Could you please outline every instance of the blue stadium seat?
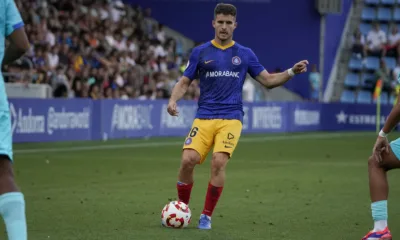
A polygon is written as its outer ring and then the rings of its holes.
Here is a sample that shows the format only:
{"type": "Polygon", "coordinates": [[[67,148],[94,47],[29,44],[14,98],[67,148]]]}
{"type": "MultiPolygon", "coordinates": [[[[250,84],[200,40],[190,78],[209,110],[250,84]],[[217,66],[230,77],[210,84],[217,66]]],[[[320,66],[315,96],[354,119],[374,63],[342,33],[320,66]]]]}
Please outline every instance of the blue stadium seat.
{"type": "Polygon", "coordinates": [[[391,21],[392,17],[392,12],[390,8],[379,8],[377,14],[377,18],[379,21],[383,21],[387,22],[391,21]]]}
{"type": "Polygon", "coordinates": [[[344,85],[347,87],[358,87],[360,84],[360,78],[359,74],[353,73],[349,73],[349,75],[348,73],[344,82],[344,85]]]}
{"type": "Polygon", "coordinates": [[[394,0],[381,0],[381,3],[385,5],[390,5],[391,6],[395,5],[396,1],[394,0]]]}
{"type": "Polygon", "coordinates": [[[389,28],[388,24],[380,24],[380,29],[386,33],[387,35],[389,32],[389,28]]]}
{"type": "Polygon", "coordinates": [[[396,59],[393,57],[385,57],[384,60],[386,64],[387,67],[392,70],[396,67],[397,63],[396,64],[396,59]]]}
{"type": "Polygon", "coordinates": [[[368,57],[364,60],[366,61],[365,65],[366,69],[371,70],[375,70],[379,69],[380,65],[380,62],[378,57],[368,57]]]}
{"type": "Polygon", "coordinates": [[[362,65],[362,61],[359,59],[355,58],[351,58],[348,66],[351,70],[358,70],[358,71],[362,70],[363,66],[362,65]]]}
{"type": "Polygon", "coordinates": [[[360,28],[360,32],[364,35],[367,35],[372,28],[372,25],[369,23],[361,23],[359,27],[360,28]]]}
{"type": "Polygon", "coordinates": [[[375,8],[365,7],[367,8],[364,8],[362,12],[361,19],[367,21],[372,21],[376,19],[376,12],[375,8]]]}
{"type": "MultiPolygon", "coordinates": [[[[389,97],[387,92],[382,92],[380,98],[380,102],[381,104],[386,105],[389,103],[389,97]]],[[[373,103],[376,103],[377,101],[377,99],[373,99],[373,103]]]]}
{"type": "Polygon", "coordinates": [[[355,103],[355,92],[350,90],[343,90],[342,94],[341,95],[340,102],[345,103],[355,103]]]}
{"type": "Polygon", "coordinates": [[[365,3],[371,5],[378,5],[379,4],[379,0],[365,0],[365,3]]]}
{"type": "Polygon", "coordinates": [[[368,73],[364,73],[361,78],[361,87],[370,89],[373,88],[374,88],[377,77],[376,78],[375,74],[368,73]]]}
{"type": "Polygon", "coordinates": [[[396,21],[400,21],[400,8],[395,8],[393,15],[393,19],[396,21]]]}
{"type": "Polygon", "coordinates": [[[364,104],[368,104],[372,102],[372,93],[369,91],[360,90],[357,95],[356,102],[359,103],[364,104]]]}

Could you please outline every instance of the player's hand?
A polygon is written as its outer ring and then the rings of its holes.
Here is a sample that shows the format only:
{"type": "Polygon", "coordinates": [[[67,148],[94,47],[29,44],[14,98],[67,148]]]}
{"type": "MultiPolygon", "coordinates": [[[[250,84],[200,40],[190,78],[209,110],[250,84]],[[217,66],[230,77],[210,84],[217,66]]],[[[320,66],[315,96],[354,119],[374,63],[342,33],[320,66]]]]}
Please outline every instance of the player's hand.
{"type": "Polygon", "coordinates": [[[385,137],[378,136],[378,137],[375,144],[373,148],[373,155],[374,157],[379,163],[382,162],[382,153],[384,152],[389,153],[389,143],[387,138],[385,137]]]}
{"type": "Polygon", "coordinates": [[[307,72],[307,65],[309,64],[307,60],[302,60],[304,61],[301,61],[295,64],[292,68],[292,69],[295,74],[299,74],[307,72]]]}
{"type": "Polygon", "coordinates": [[[174,101],[169,101],[167,109],[168,113],[172,116],[178,116],[179,112],[177,110],[177,103],[174,101]]]}

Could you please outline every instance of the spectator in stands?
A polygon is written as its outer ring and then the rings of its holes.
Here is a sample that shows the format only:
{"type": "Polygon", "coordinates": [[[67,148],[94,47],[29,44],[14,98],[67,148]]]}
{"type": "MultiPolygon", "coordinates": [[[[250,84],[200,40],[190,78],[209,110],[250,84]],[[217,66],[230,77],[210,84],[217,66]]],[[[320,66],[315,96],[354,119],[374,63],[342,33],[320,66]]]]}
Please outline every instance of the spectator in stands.
{"type": "MultiPolygon", "coordinates": [[[[93,1],[71,0],[41,0],[39,5],[36,1],[29,1],[15,0],[20,9],[32,47],[30,52],[26,56],[33,64],[36,83],[48,84],[54,87],[54,96],[59,97],[100,98],[134,98],[145,99],[168,98],[172,88],[183,72],[186,66],[187,60],[186,56],[182,54],[182,44],[167,36],[164,26],[155,22],[151,17],[151,9],[142,10],[138,7],[130,7],[119,0],[115,1],[103,0],[93,1]]],[[[185,99],[196,99],[199,89],[198,84],[194,83],[190,93],[185,99]]],[[[16,67],[8,70],[18,72],[16,67]]]]}
{"type": "Polygon", "coordinates": [[[59,58],[58,53],[59,51],[58,46],[54,46],[48,45],[48,48],[50,48],[47,52],[46,60],[47,68],[50,70],[55,70],[57,67],[59,63],[59,58]]]}
{"type": "Polygon", "coordinates": [[[391,27],[391,30],[388,36],[388,40],[386,48],[387,54],[385,55],[389,56],[393,56],[397,58],[400,56],[400,33],[399,33],[397,25],[393,24],[391,27]]]}
{"type": "Polygon", "coordinates": [[[363,34],[361,32],[359,28],[354,32],[352,40],[353,47],[352,45],[352,52],[356,54],[357,57],[361,59],[367,56],[367,49],[365,46],[365,38],[363,34]]]}
{"type": "Polygon", "coordinates": [[[375,22],[372,28],[369,32],[367,36],[367,41],[366,46],[368,55],[384,57],[386,54],[386,49],[385,47],[387,42],[387,38],[385,33],[384,31],[380,29],[379,23],[375,22]]]}
{"type": "Polygon", "coordinates": [[[309,75],[309,79],[311,95],[310,100],[314,102],[317,101],[319,101],[319,96],[321,88],[321,76],[319,72],[318,71],[317,66],[318,65],[314,64],[312,65],[312,69],[309,75]]]}
{"type": "Polygon", "coordinates": [[[391,70],[387,67],[386,63],[382,58],[380,61],[380,68],[375,72],[376,78],[376,80],[381,79],[383,82],[383,89],[389,91],[393,90],[391,74],[391,70]]]}

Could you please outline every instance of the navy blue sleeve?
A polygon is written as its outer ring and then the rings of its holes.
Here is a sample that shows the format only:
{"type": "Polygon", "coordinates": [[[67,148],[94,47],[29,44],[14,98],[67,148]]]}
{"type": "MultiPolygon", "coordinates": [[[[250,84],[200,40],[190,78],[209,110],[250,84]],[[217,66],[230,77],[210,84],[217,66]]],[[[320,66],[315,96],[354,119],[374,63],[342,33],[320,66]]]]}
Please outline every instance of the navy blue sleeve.
{"type": "Polygon", "coordinates": [[[257,57],[251,49],[249,49],[248,54],[248,73],[250,74],[252,78],[256,78],[265,68],[260,64],[258,59],[257,57]]]}
{"type": "Polygon", "coordinates": [[[198,68],[197,69],[199,58],[199,54],[200,52],[198,48],[194,48],[191,54],[185,70],[183,74],[185,76],[191,80],[193,80],[197,78],[198,68]]]}

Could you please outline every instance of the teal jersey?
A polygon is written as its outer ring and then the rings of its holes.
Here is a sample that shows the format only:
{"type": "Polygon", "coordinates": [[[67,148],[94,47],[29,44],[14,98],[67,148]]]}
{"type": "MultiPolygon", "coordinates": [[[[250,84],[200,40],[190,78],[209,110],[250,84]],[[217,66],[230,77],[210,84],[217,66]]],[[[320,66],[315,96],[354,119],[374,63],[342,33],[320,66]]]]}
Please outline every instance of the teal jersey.
{"type": "MultiPolygon", "coordinates": [[[[0,0],[0,66],[2,65],[4,57],[5,51],[5,39],[16,30],[24,26],[24,24],[20,14],[15,4],[14,0],[0,0]]],[[[9,110],[5,87],[4,79],[2,74],[0,74],[0,110],[9,110]]]]}

